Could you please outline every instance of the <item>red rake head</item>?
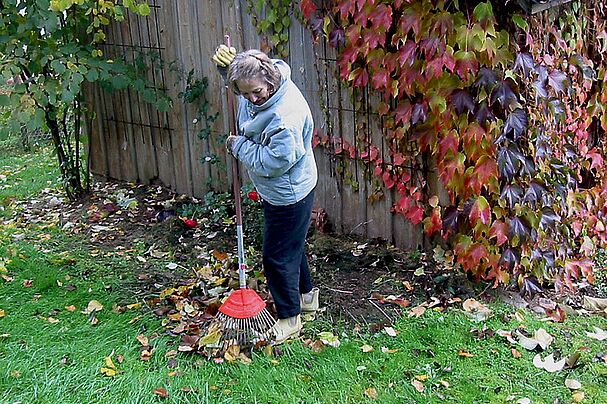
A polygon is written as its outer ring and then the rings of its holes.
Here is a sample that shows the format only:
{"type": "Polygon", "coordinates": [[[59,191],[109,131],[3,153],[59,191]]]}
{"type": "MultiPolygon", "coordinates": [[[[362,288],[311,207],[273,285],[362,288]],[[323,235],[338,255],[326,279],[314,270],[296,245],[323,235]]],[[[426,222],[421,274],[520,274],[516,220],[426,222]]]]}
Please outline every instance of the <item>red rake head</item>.
{"type": "Polygon", "coordinates": [[[251,289],[238,289],[232,293],[219,309],[219,311],[227,316],[241,319],[254,317],[260,314],[265,309],[266,304],[256,292],[251,289]]]}

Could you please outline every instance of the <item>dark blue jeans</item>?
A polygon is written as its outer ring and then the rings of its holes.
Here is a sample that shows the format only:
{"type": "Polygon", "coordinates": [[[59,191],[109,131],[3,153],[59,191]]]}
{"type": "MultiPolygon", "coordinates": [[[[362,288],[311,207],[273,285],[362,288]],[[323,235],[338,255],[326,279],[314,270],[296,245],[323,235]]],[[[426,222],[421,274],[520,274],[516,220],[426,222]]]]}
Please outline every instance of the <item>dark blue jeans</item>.
{"type": "Polygon", "coordinates": [[[310,222],[314,195],[314,190],[301,201],[291,205],[283,206],[272,205],[264,201],[264,219],[265,217],[263,248],[263,265],[269,288],[274,300],[279,320],[300,314],[300,294],[310,292],[313,287],[305,251],[305,240],[310,222]]]}

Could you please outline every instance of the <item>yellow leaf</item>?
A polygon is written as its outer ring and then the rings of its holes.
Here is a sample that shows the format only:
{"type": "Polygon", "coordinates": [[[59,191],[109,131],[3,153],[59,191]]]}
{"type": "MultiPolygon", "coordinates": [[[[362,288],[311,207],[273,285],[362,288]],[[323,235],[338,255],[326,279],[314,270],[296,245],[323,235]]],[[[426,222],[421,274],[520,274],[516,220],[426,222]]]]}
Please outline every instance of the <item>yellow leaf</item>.
{"type": "Polygon", "coordinates": [[[112,377],[118,374],[117,370],[109,368],[103,367],[100,370],[101,373],[106,376],[111,377],[112,377]]]}
{"type": "Polygon", "coordinates": [[[365,389],[364,393],[367,397],[375,399],[378,397],[378,394],[376,389],[372,387],[365,389]]]}
{"type": "Polygon", "coordinates": [[[142,307],[142,304],[140,303],[132,303],[134,304],[130,304],[126,306],[128,310],[134,309],[138,309],[142,307]]]}
{"type": "Polygon", "coordinates": [[[474,355],[464,350],[460,350],[458,353],[459,356],[470,358],[470,357],[474,357],[474,355]]]}
{"type": "Polygon", "coordinates": [[[583,391],[576,391],[572,396],[572,401],[577,403],[583,401],[585,397],[585,395],[583,391]]]}
{"type": "Polygon", "coordinates": [[[5,310],[1,309],[0,310],[0,318],[5,317],[5,310]]]}
{"type": "Polygon", "coordinates": [[[416,379],[420,381],[425,381],[429,379],[429,376],[424,374],[425,375],[418,375],[414,376],[415,378],[416,379]]]}
{"type": "Polygon", "coordinates": [[[205,346],[214,346],[218,344],[220,340],[222,335],[219,330],[213,330],[203,337],[200,340],[198,344],[200,347],[205,346]]]}
{"type": "Polygon", "coordinates": [[[109,356],[105,358],[105,367],[107,368],[116,370],[116,368],[115,364],[114,364],[112,359],[113,351],[112,354],[109,356]]]}
{"type": "Polygon", "coordinates": [[[91,300],[88,304],[86,309],[83,312],[83,314],[90,314],[94,312],[101,311],[103,308],[103,306],[99,301],[95,300],[91,300]]]}
{"type": "Polygon", "coordinates": [[[371,352],[374,350],[372,346],[366,344],[361,347],[362,352],[366,353],[371,352]]]}

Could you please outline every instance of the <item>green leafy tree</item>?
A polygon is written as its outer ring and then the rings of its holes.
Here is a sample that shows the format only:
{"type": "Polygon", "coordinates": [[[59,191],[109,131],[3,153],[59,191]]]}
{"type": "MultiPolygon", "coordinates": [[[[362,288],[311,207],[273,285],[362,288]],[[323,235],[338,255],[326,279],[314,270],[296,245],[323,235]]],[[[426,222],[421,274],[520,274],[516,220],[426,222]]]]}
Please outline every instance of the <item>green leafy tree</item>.
{"type": "Polygon", "coordinates": [[[0,94],[0,106],[8,106],[13,112],[11,119],[27,120],[29,129],[43,128],[50,133],[55,148],[66,194],[72,200],[82,197],[89,189],[88,155],[85,151],[86,139],[86,121],[94,116],[86,108],[83,90],[86,83],[99,83],[103,88],[118,89],[131,87],[138,91],[155,92],[155,97],[144,97],[153,101],[160,110],[167,110],[170,106],[170,99],[163,93],[149,88],[143,80],[139,64],[131,64],[124,60],[109,60],[99,46],[105,39],[104,28],[114,21],[123,21],[126,12],[131,12],[144,16],[149,15],[150,9],[147,3],[133,0],[112,1],[96,0],[0,0],[0,71],[3,81],[13,82],[8,94],[0,94]]]}

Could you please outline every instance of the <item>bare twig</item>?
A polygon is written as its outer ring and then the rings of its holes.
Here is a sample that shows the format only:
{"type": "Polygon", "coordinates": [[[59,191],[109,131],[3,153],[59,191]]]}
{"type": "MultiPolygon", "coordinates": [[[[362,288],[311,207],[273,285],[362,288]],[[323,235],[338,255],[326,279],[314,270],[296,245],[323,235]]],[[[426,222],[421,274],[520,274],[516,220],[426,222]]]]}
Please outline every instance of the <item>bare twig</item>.
{"type": "Polygon", "coordinates": [[[349,291],[343,290],[335,289],[328,287],[326,287],[326,289],[336,292],[340,293],[349,294],[353,294],[353,291],[349,291]]]}
{"type": "Polygon", "coordinates": [[[370,303],[380,311],[392,324],[393,320],[380,306],[371,299],[367,299],[370,303]]]}

